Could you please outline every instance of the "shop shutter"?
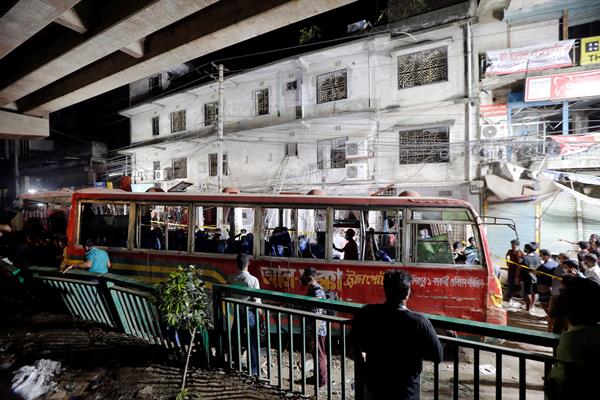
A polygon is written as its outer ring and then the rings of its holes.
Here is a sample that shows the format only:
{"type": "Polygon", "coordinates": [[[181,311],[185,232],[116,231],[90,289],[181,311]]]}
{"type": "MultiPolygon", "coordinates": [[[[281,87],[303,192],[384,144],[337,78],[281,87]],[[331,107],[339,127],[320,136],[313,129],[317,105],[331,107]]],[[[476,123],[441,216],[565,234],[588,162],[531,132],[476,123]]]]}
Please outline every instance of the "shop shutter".
{"type": "Polygon", "coordinates": [[[580,240],[588,240],[591,234],[600,234],[600,209],[595,205],[586,202],[582,202],[582,213],[583,221],[584,237],[580,240]]]}
{"type": "Polygon", "coordinates": [[[578,241],[577,232],[576,203],[575,198],[567,193],[562,192],[545,200],[541,203],[541,214],[540,239],[541,247],[550,250],[554,253],[573,251],[573,245],[558,240],[562,239],[570,241],[578,241]]]}
{"type": "MultiPolygon", "coordinates": [[[[515,221],[519,239],[522,247],[525,243],[535,241],[535,202],[531,201],[527,202],[504,203],[488,205],[485,215],[493,217],[509,218],[515,221]]],[[[488,246],[494,258],[503,258],[510,247],[510,241],[515,239],[515,233],[508,226],[501,226],[487,225],[488,246]]]]}

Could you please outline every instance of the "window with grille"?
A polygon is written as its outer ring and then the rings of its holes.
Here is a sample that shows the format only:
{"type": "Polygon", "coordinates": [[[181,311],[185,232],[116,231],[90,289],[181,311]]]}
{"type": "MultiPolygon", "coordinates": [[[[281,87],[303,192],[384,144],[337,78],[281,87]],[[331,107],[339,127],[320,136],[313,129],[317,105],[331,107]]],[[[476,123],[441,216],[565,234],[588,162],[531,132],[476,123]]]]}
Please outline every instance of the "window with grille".
{"type": "Polygon", "coordinates": [[[285,146],[285,156],[298,156],[298,143],[286,143],[285,146]]]}
{"type": "Polygon", "coordinates": [[[255,92],[256,115],[269,115],[269,89],[260,89],[255,92]]]}
{"type": "Polygon", "coordinates": [[[332,168],[345,168],[346,164],[346,146],[347,138],[336,138],[317,141],[317,169],[332,168]],[[329,160],[326,160],[327,150],[329,150],[329,160]]]}
{"type": "Polygon", "coordinates": [[[153,164],[153,169],[154,171],[159,170],[160,170],[160,161],[154,161],[153,164]]]}
{"type": "MultiPolygon", "coordinates": [[[[217,176],[218,170],[217,172],[218,160],[218,154],[216,153],[212,153],[208,155],[209,157],[209,176],[217,176]]],[[[228,175],[228,160],[227,153],[223,153],[223,158],[222,162],[223,168],[223,175],[228,175]]]]}
{"type": "Polygon", "coordinates": [[[184,131],[186,128],[186,111],[184,110],[179,110],[181,111],[176,111],[171,113],[170,115],[171,119],[171,132],[174,133],[172,132],[184,131]]]}
{"type": "Polygon", "coordinates": [[[288,82],[287,83],[287,91],[293,91],[297,90],[297,80],[292,81],[288,82]]]}
{"type": "Polygon", "coordinates": [[[433,128],[405,130],[399,132],[399,164],[413,164],[450,162],[449,149],[449,131],[448,127],[437,127],[433,128]]]}
{"type": "Polygon", "coordinates": [[[183,157],[185,158],[177,158],[173,159],[172,163],[173,173],[173,179],[183,179],[187,178],[187,158],[183,157]]]}
{"type": "Polygon", "coordinates": [[[207,126],[213,125],[217,123],[218,121],[218,102],[212,102],[204,105],[204,125],[207,126]]]}
{"type": "Polygon", "coordinates": [[[152,118],[152,135],[154,136],[158,136],[159,134],[159,117],[157,116],[153,117],[152,118]]]}
{"type": "Polygon", "coordinates": [[[344,69],[320,75],[317,76],[317,103],[322,103],[345,99],[347,98],[347,70],[344,69]]]}
{"type": "Polygon", "coordinates": [[[441,81],[446,81],[448,78],[448,62],[447,47],[441,47],[399,56],[397,57],[398,73],[398,89],[401,89],[430,84],[441,81]]]}

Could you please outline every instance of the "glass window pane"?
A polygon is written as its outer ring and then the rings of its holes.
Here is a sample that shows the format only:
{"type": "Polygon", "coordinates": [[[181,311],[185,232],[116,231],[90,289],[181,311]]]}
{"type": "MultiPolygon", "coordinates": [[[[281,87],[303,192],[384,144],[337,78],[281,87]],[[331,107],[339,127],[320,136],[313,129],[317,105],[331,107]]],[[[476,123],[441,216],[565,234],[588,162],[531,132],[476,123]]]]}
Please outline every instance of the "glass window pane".
{"type": "Polygon", "coordinates": [[[165,206],[159,205],[140,205],[139,208],[140,221],[136,243],[137,248],[160,250],[166,250],[165,225],[165,206]]]}
{"type": "Polygon", "coordinates": [[[370,210],[365,212],[365,217],[366,227],[364,253],[364,260],[369,261],[375,261],[392,262],[402,257],[400,252],[402,241],[402,211],[390,210],[370,210]]]}
{"type": "Polygon", "coordinates": [[[188,208],[187,206],[165,206],[165,215],[167,222],[167,244],[168,250],[183,251],[187,251],[188,235],[188,223],[189,219],[188,208]]]}
{"type": "Polygon", "coordinates": [[[438,264],[471,265],[481,264],[480,241],[478,235],[475,235],[476,229],[476,225],[464,224],[457,223],[455,224],[442,223],[438,224],[411,224],[413,239],[415,249],[416,259],[410,261],[421,263],[438,264]]]}
{"type": "Polygon", "coordinates": [[[105,203],[83,203],[81,208],[79,240],[82,245],[90,238],[99,246],[116,247],[127,247],[129,220],[129,206],[125,204],[105,203]]]}
{"type": "Polygon", "coordinates": [[[296,210],[292,209],[274,208],[263,208],[262,225],[261,240],[263,244],[261,247],[261,254],[264,255],[282,257],[290,257],[295,254],[295,244],[297,240],[296,219],[296,210]]]}
{"type": "Polygon", "coordinates": [[[333,259],[350,260],[360,260],[360,252],[362,240],[361,217],[361,212],[358,210],[334,210],[333,238],[333,259]]]}
{"type": "Polygon", "coordinates": [[[199,252],[236,254],[242,252],[248,254],[252,254],[253,244],[254,208],[236,207],[202,206],[196,206],[196,213],[194,247],[194,251],[199,252]]]}
{"type": "Polygon", "coordinates": [[[326,216],[327,214],[326,209],[298,209],[298,231],[297,256],[300,258],[308,258],[325,259],[326,234],[327,229],[326,216]]]}

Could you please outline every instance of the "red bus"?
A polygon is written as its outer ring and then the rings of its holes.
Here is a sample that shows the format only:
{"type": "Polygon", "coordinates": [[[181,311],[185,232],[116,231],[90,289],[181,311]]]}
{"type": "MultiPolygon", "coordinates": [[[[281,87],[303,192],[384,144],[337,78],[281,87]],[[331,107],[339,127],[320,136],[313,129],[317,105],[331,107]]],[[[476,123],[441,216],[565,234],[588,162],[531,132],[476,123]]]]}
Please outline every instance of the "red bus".
{"type": "Polygon", "coordinates": [[[167,193],[133,193],[116,190],[91,189],[74,192],[68,227],[68,251],[70,259],[84,257],[83,243],[90,238],[110,253],[112,273],[132,276],[151,283],[163,281],[179,265],[194,264],[210,289],[211,283],[225,283],[228,275],[236,271],[235,258],[237,253],[245,252],[254,256],[249,271],[260,279],[261,288],[301,294],[305,291],[300,282],[302,271],[309,266],[318,270],[318,279],[325,289],[335,291],[341,300],[359,302],[381,302],[384,297],[382,286],[384,272],[391,268],[403,268],[413,275],[412,295],[408,305],[417,311],[500,324],[506,324],[506,313],[501,307],[501,286],[495,275],[481,219],[469,203],[453,199],[417,197],[360,197],[280,195],[167,193]],[[340,252],[348,240],[355,241],[354,251],[340,252]]]}

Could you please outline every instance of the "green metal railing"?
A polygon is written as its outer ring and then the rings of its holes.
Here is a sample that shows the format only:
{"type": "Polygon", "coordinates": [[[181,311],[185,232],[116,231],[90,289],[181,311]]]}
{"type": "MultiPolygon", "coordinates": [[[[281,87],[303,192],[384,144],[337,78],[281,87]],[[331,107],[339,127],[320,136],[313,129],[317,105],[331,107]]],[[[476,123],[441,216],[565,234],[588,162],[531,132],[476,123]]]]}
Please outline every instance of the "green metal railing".
{"type": "MultiPolygon", "coordinates": [[[[362,308],[361,304],[325,300],[277,292],[219,285],[213,285],[213,310],[218,338],[216,344],[217,354],[222,355],[221,363],[227,368],[249,373],[257,366],[255,375],[282,390],[331,399],[363,398],[363,384],[359,366],[353,363],[357,359],[346,336],[351,331],[352,315],[362,308]],[[328,377],[325,387],[320,389],[318,379],[307,385],[306,368],[307,354],[318,354],[317,345],[311,339],[317,336],[318,321],[325,321],[327,328],[325,343],[328,377]],[[337,315],[316,314],[307,310],[314,308],[334,310],[337,315]],[[257,347],[258,359],[253,361],[249,350],[253,346],[257,347]],[[261,304],[246,300],[248,297],[261,299],[261,304]],[[300,362],[300,368],[295,368],[295,361],[300,362]],[[256,322],[252,324],[250,313],[256,322]],[[247,353],[243,357],[244,346],[247,353]]],[[[553,354],[558,344],[559,335],[525,329],[432,315],[427,315],[437,330],[448,333],[460,331],[459,337],[440,335],[448,361],[428,365],[432,378],[432,389],[423,395],[436,399],[450,397],[457,399],[465,397],[459,389],[467,387],[472,393],[471,398],[479,399],[484,385],[494,387],[485,397],[503,398],[503,391],[515,391],[519,399],[526,399],[531,392],[541,395],[541,378],[546,376],[554,360],[553,354]],[[543,371],[538,382],[528,389],[526,373],[529,366],[535,371],[535,363],[542,363],[543,371]],[[493,383],[487,375],[483,380],[480,371],[483,356],[494,361],[493,383]],[[466,372],[459,359],[466,353],[472,356],[472,377],[461,378],[466,372]],[[516,384],[507,375],[507,360],[517,359],[518,377],[516,384]],[[535,350],[522,349],[524,344],[535,350]],[[446,372],[441,372],[442,363],[446,372]]],[[[318,371],[318,357],[312,356],[314,371],[318,371]]]]}

